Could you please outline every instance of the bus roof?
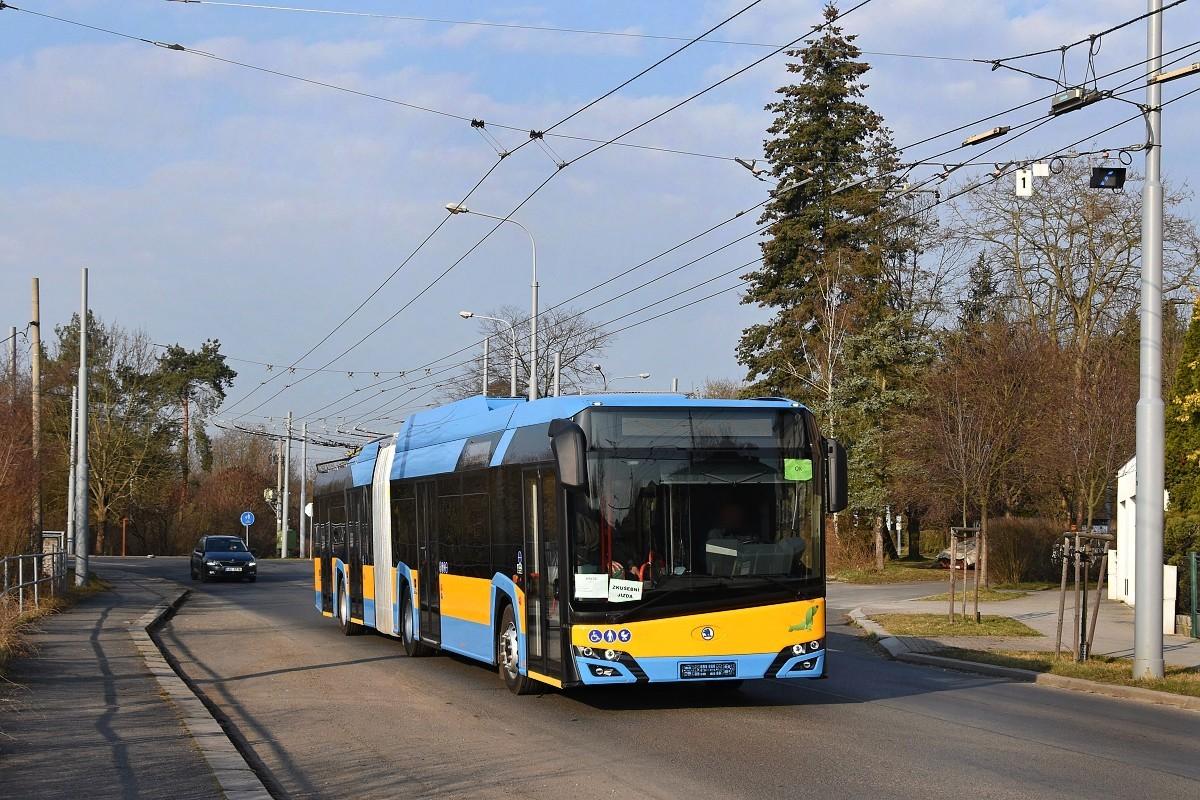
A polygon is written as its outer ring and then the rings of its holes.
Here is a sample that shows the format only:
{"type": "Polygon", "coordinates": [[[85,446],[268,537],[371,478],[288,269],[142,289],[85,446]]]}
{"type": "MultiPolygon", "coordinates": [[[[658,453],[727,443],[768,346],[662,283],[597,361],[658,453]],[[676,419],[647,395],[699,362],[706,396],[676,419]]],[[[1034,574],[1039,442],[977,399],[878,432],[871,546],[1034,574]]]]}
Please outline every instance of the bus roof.
{"type": "MultiPolygon", "coordinates": [[[[659,408],[801,408],[801,404],[785,398],[763,398],[750,400],[696,399],[677,394],[627,393],[603,393],[542,398],[531,402],[521,398],[476,396],[412,414],[392,437],[375,441],[365,446],[349,462],[352,486],[371,484],[380,448],[395,444],[391,479],[417,477],[454,472],[468,441],[489,436],[488,464],[495,466],[507,462],[505,454],[516,430],[546,424],[557,418],[570,418],[588,407],[659,408]]],[[[544,443],[548,453],[549,440],[544,443]]]]}

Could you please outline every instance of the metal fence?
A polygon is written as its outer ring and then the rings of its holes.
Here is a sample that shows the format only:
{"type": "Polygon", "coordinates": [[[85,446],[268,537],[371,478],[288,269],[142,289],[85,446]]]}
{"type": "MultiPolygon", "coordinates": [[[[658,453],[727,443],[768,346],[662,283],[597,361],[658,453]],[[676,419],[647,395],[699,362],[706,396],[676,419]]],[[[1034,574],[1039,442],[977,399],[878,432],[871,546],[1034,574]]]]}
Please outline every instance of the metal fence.
{"type": "Polygon", "coordinates": [[[65,590],[70,560],[68,552],[64,550],[6,557],[0,559],[2,566],[0,589],[0,607],[15,605],[19,613],[24,613],[27,603],[31,609],[37,607],[44,595],[53,596],[65,590]]]}

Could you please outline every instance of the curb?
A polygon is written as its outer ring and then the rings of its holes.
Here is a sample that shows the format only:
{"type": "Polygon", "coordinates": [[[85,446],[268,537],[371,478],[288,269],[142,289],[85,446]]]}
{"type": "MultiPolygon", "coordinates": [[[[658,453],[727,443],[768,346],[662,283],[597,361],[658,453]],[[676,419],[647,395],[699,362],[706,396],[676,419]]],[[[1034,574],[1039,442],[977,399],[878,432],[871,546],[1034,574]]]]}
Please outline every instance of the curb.
{"type": "Polygon", "coordinates": [[[183,724],[216,777],[226,800],[272,800],[271,795],[229,737],[199,698],[169,664],[164,653],[150,635],[150,631],[156,627],[190,595],[191,589],[183,589],[171,600],[160,603],[141,616],[130,630],[130,634],[147,667],[178,710],[183,724]]]}
{"type": "Polygon", "coordinates": [[[858,626],[879,637],[878,642],[894,660],[980,674],[1057,688],[1196,711],[1200,711],[1200,698],[1137,687],[1117,685],[1021,669],[913,652],[900,638],[892,635],[865,614],[860,607],[848,614],[858,626]]]}

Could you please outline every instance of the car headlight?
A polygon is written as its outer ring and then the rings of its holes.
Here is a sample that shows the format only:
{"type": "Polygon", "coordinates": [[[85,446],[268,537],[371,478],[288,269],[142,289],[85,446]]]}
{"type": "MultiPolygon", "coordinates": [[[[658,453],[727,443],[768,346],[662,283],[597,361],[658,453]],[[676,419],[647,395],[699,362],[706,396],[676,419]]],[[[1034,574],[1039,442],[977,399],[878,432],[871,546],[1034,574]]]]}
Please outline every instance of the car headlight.
{"type": "Polygon", "coordinates": [[[255,561],[251,561],[246,565],[249,567],[256,567],[256,563],[255,561]]]}
{"type": "Polygon", "coordinates": [[[204,563],[209,566],[219,566],[219,562],[215,560],[209,560],[204,563]]]}

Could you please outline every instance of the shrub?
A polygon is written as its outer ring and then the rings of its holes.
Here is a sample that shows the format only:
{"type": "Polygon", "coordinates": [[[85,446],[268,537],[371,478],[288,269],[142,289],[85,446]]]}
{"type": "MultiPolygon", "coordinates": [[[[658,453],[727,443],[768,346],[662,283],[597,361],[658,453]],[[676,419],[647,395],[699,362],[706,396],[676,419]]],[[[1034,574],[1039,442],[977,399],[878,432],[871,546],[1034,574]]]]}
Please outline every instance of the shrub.
{"type": "Polygon", "coordinates": [[[991,521],[989,531],[989,570],[992,583],[1016,583],[1030,581],[1052,581],[1060,577],[1058,570],[1051,560],[1052,549],[1062,535],[1063,527],[1060,521],[1043,518],[999,518],[991,521]]]}

